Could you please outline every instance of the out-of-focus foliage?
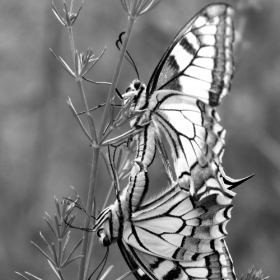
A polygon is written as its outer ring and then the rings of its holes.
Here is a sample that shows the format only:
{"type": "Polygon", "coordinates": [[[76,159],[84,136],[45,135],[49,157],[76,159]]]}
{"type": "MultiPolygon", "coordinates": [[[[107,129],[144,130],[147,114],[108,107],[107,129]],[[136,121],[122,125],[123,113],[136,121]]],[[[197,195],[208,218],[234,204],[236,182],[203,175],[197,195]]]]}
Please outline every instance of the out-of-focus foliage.
{"type": "MultiPolygon", "coordinates": [[[[90,147],[68,108],[66,101],[69,95],[77,108],[83,110],[75,81],[50,54],[49,46],[71,65],[70,50],[66,31],[51,12],[51,1],[39,0],[2,0],[0,4],[0,85],[0,181],[1,185],[0,206],[1,219],[0,236],[0,279],[18,279],[13,270],[28,271],[44,279],[53,279],[53,274],[45,259],[30,245],[30,240],[42,245],[38,234],[40,229],[49,240],[52,236],[42,219],[45,211],[54,214],[53,196],[66,197],[73,193],[70,188],[72,184],[84,198],[87,193],[91,156],[90,147]]],[[[219,109],[223,125],[228,131],[224,165],[226,173],[235,178],[255,173],[255,177],[237,189],[233,217],[228,226],[229,235],[227,240],[239,278],[253,265],[275,280],[279,278],[280,240],[279,208],[280,192],[280,53],[279,18],[280,2],[276,0],[260,1],[259,9],[246,12],[247,25],[245,31],[246,48],[239,52],[232,90],[219,109]]],[[[183,0],[161,2],[155,9],[137,20],[129,49],[137,65],[141,79],[147,82],[154,68],[175,35],[190,17],[205,5],[215,1],[183,0]]],[[[84,51],[91,46],[97,55],[108,45],[105,55],[91,73],[87,74],[89,79],[110,82],[119,52],[114,45],[119,33],[125,29],[126,15],[118,1],[102,0],[96,1],[86,1],[74,28],[77,49],[84,51]]],[[[92,107],[106,101],[108,86],[87,84],[85,88],[92,107]]],[[[110,252],[108,265],[117,259],[117,264],[107,279],[114,279],[129,270],[114,245],[110,252]]],[[[101,162],[97,192],[98,206],[102,206],[110,181],[103,164],[101,162]]],[[[122,93],[134,77],[131,66],[126,62],[117,88],[122,93]]],[[[163,185],[163,168],[156,162],[151,169],[156,193],[163,185]]],[[[105,253],[103,248],[96,247],[91,266],[96,267],[105,253]]],[[[70,280],[77,274],[77,262],[67,272],[70,280]]],[[[73,232],[73,245],[78,239],[81,232],[73,232]]],[[[97,124],[100,117],[99,110],[94,115],[97,124]]],[[[55,1],[56,6],[62,8],[62,1],[55,1]]],[[[235,6],[236,2],[232,0],[227,2],[235,6]]]]}

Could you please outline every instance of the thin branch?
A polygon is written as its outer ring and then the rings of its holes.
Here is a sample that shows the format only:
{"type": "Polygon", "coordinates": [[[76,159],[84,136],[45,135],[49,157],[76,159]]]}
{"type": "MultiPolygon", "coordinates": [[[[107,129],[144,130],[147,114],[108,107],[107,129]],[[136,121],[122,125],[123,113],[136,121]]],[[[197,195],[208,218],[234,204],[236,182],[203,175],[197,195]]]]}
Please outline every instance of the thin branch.
{"type": "MultiPolygon", "coordinates": [[[[89,215],[91,215],[92,206],[93,204],[96,185],[98,164],[100,151],[100,147],[93,147],[92,162],[90,180],[87,205],[86,212],[89,215]]],[[[80,263],[78,277],[79,280],[83,280],[84,278],[85,266],[86,262],[86,258],[90,258],[91,256],[87,254],[88,245],[89,239],[89,232],[85,230],[83,238],[84,236],[84,238],[82,246],[82,250],[81,255],[84,255],[83,256],[80,263]]],[[[84,227],[85,228],[89,228],[90,224],[90,219],[86,218],[85,216],[84,227]]]]}
{"type": "Polygon", "coordinates": [[[98,135],[98,143],[100,143],[106,123],[107,118],[109,115],[108,113],[111,108],[110,103],[113,96],[115,92],[115,90],[119,77],[122,66],[123,60],[124,60],[125,52],[126,51],[131,33],[135,20],[134,18],[129,17],[128,23],[127,25],[125,37],[123,43],[120,54],[115,71],[113,76],[112,83],[110,87],[104,111],[102,116],[101,123],[98,135]]]}

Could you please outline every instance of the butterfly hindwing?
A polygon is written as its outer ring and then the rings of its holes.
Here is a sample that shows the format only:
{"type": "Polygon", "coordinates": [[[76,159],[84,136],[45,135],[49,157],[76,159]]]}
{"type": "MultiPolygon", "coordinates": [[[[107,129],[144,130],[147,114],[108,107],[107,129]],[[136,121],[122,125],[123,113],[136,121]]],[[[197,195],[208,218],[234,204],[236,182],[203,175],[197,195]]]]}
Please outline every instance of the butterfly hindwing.
{"type": "Polygon", "coordinates": [[[192,261],[194,256],[197,260],[201,257],[197,254],[205,255],[213,253],[215,246],[214,240],[220,239],[225,237],[227,233],[225,229],[226,224],[230,217],[231,204],[232,195],[227,196],[214,194],[207,197],[198,202],[194,201],[189,192],[182,190],[177,185],[170,196],[170,191],[161,198],[158,203],[151,204],[132,214],[131,221],[131,225],[124,230],[123,236],[124,242],[139,250],[152,255],[178,261],[192,261]]]}
{"type": "Polygon", "coordinates": [[[121,245],[123,254],[127,254],[131,257],[125,257],[130,267],[134,267],[138,265],[141,269],[136,271],[137,278],[144,279],[145,275],[149,275],[150,279],[222,279],[226,275],[234,274],[231,260],[223,239],[226,235],[225,226],[227,222],[230,218],[231,202],[232,197],[214,194],[207,197],[198,202],[193,201],[189,193],[181,190],[178,186],[174,186],[161,196],[155,200],[155,203],[149,203],[133,214],[130,223],[125,228],[121,245]]]}

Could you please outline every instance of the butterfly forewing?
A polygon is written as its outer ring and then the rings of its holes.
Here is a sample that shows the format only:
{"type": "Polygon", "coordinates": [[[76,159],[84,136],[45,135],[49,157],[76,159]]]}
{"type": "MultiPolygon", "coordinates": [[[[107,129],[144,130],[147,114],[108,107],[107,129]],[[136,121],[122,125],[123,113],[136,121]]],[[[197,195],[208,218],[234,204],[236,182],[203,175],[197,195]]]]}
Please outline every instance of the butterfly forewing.
{"type": "Polygon", "coordinates": [[[218,105],[222,97],[226,95],[229,90],[233,71],[233,67],[232,46],[234,38],[233,25],[233,9],[225,4],[213,4],[200,11],[178,34],[156,68],[148,85],[147,90],[150,95],[156,90],[169,89],[179,91],[195,97],[212,106],[218,105]]]}

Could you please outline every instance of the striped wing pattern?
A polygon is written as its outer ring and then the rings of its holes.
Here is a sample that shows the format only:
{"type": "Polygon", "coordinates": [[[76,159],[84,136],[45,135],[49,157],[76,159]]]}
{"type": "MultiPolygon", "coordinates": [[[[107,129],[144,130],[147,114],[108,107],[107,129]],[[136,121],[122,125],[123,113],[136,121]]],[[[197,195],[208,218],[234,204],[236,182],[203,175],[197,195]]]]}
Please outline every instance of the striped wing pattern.
{"type": "Polygon", "coordinates": [[[224,143],[225,131],[218,122],[220,118],[213,108],[197,99],[189,96],[183,95],[164,93],[159,92],[156,97],[157,99],[156,107],[152,109],[153,111],[152,118],[167,139],[171,149],[175,172],[180,185],[184,189],[190,189],[192,195],[196,195],[198,200],[205,192],[225,191],[218,179],[219,167],[221,163],[224,150],[224,143]]]}
{"type": "Polygon", "coordinates": [[[144,274],[148,275],[152,279],[235,279],[232,262],[223,239],[227,234],[225,228],[226,224],[231,217],[230,213],[233,206],[231,205],[232,195],[228,193],[228,196],[215,194],[208,196],[197,203],[188,192],[182,190],[177,186],[171,188],[163,195],[151,203],[143,206],[136,212],[132,214],[131,222],[126,225],[123,233],[122,248],[123,253],[128,253],[133,261],[127,263],[134,269],[136,262],[141,270],[137,270],[136,274],[139,279],[144,279],[144,274]]]}
{"type": "Polygon", "coordinates": [[[233,64],[232,45],[234,40],[233,21],[234,10],[226,4],[214,4],[206,7],[190,20],[175,38],[156,68],[148,85],[147,92],[152,93],[156,90],[167,89],[179,91],[196,97],[200,99],[205,103],[215,106],[219,104],[220,100],[228,93],[233,73],[233,64]]]}
{"type": "Polygon", "coordinates": [[[210,279],[219,280],[221,279],[232,280],[236,279],[231,258],[224,240],[220,240],[221,246],[219,251],[207,256],[202,260],[191,262],[175,262],[162,258],[158,258],[144,253],[136,249],[131,246],[122,244],[125,255],[128,251],[130,257],[127,261],[131,269],[136,270],[134,274],[138,280],[148,280],[152,279],[156,280],[160,279],[167,280],[179,279],[186,280],[206,280],[210,279]],[[133,261],[136,260],[137,264],[133,261]]]}

